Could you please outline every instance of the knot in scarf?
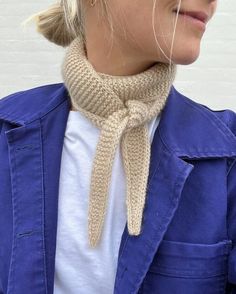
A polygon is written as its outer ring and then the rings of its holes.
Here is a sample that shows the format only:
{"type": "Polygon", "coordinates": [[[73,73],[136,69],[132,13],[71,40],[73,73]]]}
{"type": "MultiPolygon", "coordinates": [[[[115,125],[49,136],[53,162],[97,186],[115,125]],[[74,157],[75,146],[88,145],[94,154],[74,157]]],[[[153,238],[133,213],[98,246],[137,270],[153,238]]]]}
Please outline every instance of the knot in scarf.
{"type": "MultiPolygon", "coordinates": [[[[116,124],[118,128],[121,124],[123,127],[122,133],[124,133],[128,132],[135,127],[136,127],[143,124],[147,121],[148,113],[148,108],[145,103],[135,100],[129,100],[124,103],[124,108],[115,112],[108,117],[105,124],[109,126],[110,125],[116,124]]],[[[103,127],[104,129],[104,124],[103,127]]]]}

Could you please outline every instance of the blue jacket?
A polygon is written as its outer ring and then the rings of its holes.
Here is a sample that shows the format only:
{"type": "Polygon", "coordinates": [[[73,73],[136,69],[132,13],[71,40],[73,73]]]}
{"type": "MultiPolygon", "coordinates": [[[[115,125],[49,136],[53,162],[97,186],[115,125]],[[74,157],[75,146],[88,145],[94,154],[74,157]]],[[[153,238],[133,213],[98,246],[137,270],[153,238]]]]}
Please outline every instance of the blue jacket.
{"type": "MultiPolygon", "coordinates": [[[[236,122],[235,112],[228,109],[217,111],[194,101],[180,93],[172,86],[152,143],[150,172],[148,182],[147,200],[144,212],[142,232],[141,236],[129,236],[126,226],[122,235],[114,290],[114,294],[211,294],[236,293],[236,122]]],[[[59,83],[40,87],[12,94],[0,100],[0,294],[53,294],[56,240],[58,195],[60,162],[65,130],[70,107],[68,92],[63,83],[59,83]]]]}

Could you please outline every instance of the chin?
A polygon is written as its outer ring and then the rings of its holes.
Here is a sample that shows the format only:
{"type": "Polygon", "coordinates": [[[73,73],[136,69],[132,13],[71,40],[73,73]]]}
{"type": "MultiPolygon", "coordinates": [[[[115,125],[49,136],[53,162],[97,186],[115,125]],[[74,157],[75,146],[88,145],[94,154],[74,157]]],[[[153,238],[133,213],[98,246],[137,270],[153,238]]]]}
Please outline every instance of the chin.
{"type": "Polygon", "coordinates": [[[186,47],[183,49],[178,53],[173,54],[174,57],[172,59],[175,64],[186,65],[187,65],[191,64],[197,60],[200,54],[200,51],[198,47],[196,50],[196,46],[193,50],[193,47],[189,48],[189,51],[186,47]]]}

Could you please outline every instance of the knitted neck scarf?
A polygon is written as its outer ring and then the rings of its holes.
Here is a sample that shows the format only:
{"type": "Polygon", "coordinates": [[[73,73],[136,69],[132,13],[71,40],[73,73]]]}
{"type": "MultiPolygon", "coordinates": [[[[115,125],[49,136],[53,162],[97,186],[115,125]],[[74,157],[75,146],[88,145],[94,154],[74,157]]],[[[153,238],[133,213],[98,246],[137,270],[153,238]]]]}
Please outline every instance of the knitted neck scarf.
{"type": "Polygon", "coordinates": [[[121,144],[122,159],[126,177],[126,192],[127,222],[129,235],[139,235],[141,230],[142,218],[145,203],[146,189],[148,179],[150,158],[150,145],[147,122],[159,114],[163,109],[176,73],[176,65],[172,63],[169,71],[169,65],[165,63],[157,63],[143,72],[128,76],[113,76],[97,72],[88,60],[85,46],[81,38],[77,37],[72,42],[67,49],[62,67],[62,76],[70,97],[73,109],[80,111],[96,126],[101,129],[99,140],[96,149],[91,176],[88,215],[88,235],[90,247],[95,247],[100,240],[106,211],[107,201],[114,157],[118,144],[121,144]]]}

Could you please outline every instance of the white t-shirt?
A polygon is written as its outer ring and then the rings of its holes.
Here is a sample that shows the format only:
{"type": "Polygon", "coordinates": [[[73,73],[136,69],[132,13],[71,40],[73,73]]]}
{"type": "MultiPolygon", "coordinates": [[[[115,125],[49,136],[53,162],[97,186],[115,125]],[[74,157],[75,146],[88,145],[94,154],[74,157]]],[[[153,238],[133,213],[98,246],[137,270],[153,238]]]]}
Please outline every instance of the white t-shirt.
{"type": "MultiPolygon", "coordinates": [[[[126,222],[126,216],[125,193],[126,189],[125,174],[122,163],[120,146],[118,146],[114,160],[106,213],[103,230],[99,244],[96,248],[90,248],[88,243],[87,226],[88,208],[90,177],[93,161],[100,132],[100,129],[94,126],[89,119],[84,116],[78,111],[70,111],[68,118],[65,134],[61,161],[61,165],[58,206],[58,218],[55,269],[54,290],[54,294],[109,294],[113,293],[117,264],[118,254],[121,238],[126,222]]],[[[160,115],[148,123],[149,129],[150,142],[152,142],[155,131],[160,119],[160,115]]]]}

